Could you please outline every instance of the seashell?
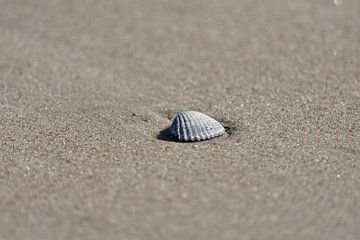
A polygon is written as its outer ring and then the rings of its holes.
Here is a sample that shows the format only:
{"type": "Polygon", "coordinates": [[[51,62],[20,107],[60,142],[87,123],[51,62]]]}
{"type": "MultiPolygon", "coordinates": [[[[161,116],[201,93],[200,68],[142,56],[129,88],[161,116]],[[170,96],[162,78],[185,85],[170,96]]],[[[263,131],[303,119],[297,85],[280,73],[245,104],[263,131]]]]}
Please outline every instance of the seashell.
{"type": "Polygon", "coordinates": [[[335,5],[340,6],[342,4],[342,0],[332,0],[335,5]]]}
{"type": "Polygon", "coordinates": [[[202,113],[194,111],[186,111],[184,112],[180,112],[174,119],[170,129],[171,134],[179,141],[198,141],[210,139],[217,137],[225,133],[225,129],[219,122],[212,118],[202,113]]]}

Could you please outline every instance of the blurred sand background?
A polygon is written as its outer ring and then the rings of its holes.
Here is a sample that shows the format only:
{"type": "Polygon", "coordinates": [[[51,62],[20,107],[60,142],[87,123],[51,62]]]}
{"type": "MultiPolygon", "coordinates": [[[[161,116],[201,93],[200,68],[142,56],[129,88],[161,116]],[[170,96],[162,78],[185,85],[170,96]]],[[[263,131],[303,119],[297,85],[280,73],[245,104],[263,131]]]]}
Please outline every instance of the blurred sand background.
{"type": "Polygon", "coordinates": [[[225,0],[221,1],[209,0],[124,0],[120,1],[0,0],[0,239],[343,239],[360,239],[360,0],[344,0],[342,6],[337,7],[328,0],[225,0]],[[169,125],[175,113],[182,110],[197,110],[212,116],[231,129],[229,133],[215,140],[189,144],[158,140],[156,135],[169,125]]]}

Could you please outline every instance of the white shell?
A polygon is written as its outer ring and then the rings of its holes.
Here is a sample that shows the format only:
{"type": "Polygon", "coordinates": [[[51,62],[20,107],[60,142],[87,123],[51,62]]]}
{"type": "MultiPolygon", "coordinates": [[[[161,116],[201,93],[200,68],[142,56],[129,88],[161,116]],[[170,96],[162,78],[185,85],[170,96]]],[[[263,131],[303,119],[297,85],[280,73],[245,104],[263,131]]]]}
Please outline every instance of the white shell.
{"type": "Polygon", "coordinates": [[[174,119],[170,129],[171,134],[179,141],[198,141],[210,139],[217,137],[225,133],[225,129],[219,122],[212,118],[202,113],[194,111],[187,111],[185,112],[180,112],[174,119]]]}

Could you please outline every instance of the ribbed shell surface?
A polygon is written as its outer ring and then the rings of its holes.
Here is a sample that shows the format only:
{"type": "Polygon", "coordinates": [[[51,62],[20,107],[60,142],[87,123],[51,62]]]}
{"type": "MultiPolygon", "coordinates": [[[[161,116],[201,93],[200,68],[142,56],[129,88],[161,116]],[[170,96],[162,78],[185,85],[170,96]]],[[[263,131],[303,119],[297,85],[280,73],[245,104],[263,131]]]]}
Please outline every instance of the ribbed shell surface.
{"type": "Polygon", "coordinates": [[[171,128],[171,132],[176,139],[180,141],[198,141],[210,139],[217,137],[225,133],[225,129],[219,122],[212,118],[202,113],[194,111],[188,111],[184,112],[180,112],[174,119],[171,128]]]}

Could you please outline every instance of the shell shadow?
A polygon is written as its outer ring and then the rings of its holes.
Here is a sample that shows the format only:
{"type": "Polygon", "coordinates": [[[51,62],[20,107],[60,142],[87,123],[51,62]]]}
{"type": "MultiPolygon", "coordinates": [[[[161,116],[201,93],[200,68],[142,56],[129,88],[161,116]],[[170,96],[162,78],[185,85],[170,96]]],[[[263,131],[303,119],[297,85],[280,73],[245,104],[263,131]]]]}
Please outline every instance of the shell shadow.
{"type": "Polygon", "coordinates": [[[226,119],[221,119],[221,121],[225,129],[225,131],[228,135],[228,137],[230,137],[238,135],[244,128],[243,124],[242,124],[238,121],[233,121],[226,119]]]}
{"type": "Polygon", "coordinates": [[[157,134],[157,139],[165,141],[178,142],[178,141],[171,133],[170,128],[167,128],[159,132],[158,136],[157,134]]]}

